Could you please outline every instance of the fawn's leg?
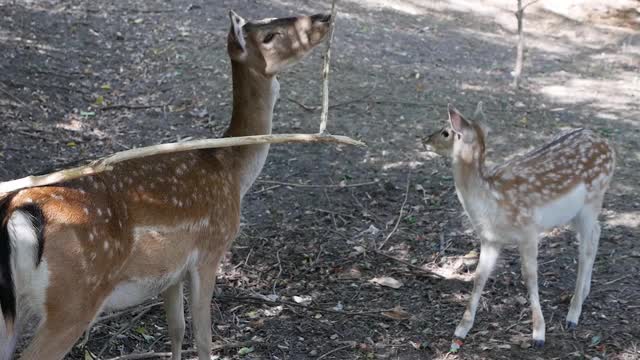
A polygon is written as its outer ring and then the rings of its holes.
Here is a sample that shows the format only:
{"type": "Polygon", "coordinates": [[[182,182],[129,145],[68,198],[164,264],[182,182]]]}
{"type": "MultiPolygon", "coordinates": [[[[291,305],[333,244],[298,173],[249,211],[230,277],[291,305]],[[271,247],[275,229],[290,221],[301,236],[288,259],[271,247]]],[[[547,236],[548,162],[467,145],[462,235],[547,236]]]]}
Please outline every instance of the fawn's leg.
{"type": "Polygon", "coordinates": [[[519,244],[519,249],[521,257],[521,262],[522,274],[528,290],[532,314],[532,321],[533,331],[532,335],[534,348],[540,348],[544,346],[545,340],[545,323],[541,308],[539,299],[537,266],[538,246],[538,235],[530,235],[519,244]]]}
{"type": "Polygon", "coordinates": [[[575,291],[570,306],[566,319],[566,325],[568,329],[573,329],[577,326],[582,309],[583,303],[590,291],[592,270],[598,247],[601,230],[597,218],[601,208],[601,199],[594,205],[586,205],[576,217],[573,222],[579,242],[579,260],[575,291]]]}
{"type": "Polygon", "coordinates": [[[171,342],[172,360],[180,360],[185,330],[183,291],[183,283],[181,281],[166,289],[162,295],[164,302],[164,306],[167,319],[169,337],[171,342]]]}
{"type": "MultiPolygon", "coordinates": [[[[464,339],[473,325],[479,301],[484,287],[489,276],[495,265],[499,255],[500,249],[499,245],[491,243],[482,243],[480,252],[479,261],[474,276],[474,284],[471,296],[463,316],[454,333],[455,338],[464,339]]],[[[452,345],[452,350],[456,350],[460,346],[455,339],[452,345]]]]}

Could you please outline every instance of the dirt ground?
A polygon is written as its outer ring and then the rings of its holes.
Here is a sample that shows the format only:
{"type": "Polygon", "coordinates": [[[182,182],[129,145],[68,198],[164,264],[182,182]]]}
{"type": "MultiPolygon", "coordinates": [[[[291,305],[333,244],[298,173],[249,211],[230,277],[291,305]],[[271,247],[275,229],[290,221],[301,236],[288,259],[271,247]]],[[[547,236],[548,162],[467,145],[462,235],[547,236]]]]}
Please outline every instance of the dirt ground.
{"type": "MultiPolygon", "coordinates": [[[[368,148],[318,145],[274,145],[262,174],[245,200],[242,234],[233,246],[218,281],[219,291],[213,299],[215,359],[640,359],[640,207],[638,177],[640,166],[640,1],[620,1],[620,6],[589,13],[586,6],[558,7],[561,2],[545,1],[528,8],[526,23],[528,47],[524,84],[518,91],[510,87],[515,51],[513,4],[509,1],[342,0],[334,43],[329,131],[364,140],[368,148]],[[483,100],[491,129],[489,156],[494,162],[544,141],[563,127],[587,126],[609,138],[617,146],[619,159],[615,181],[604,203],[601,245],[594,269],[592,290],[575,333],[563,328],[576,273],[576,240],[570,229],[559,229],[547,234],[540,248],[540,295],[547,326],[547,343],[543,351],[528,348],[531,326],[526,290],[521,280],[517,251],[507,249],[484,294],[476,323],[460,354],[447,354],[450,341],[471,289],[471,273],[479,247],[457,200],[447,162],[422,149],[418,137],[444,124],[447,102],[470,114],[479,100],[483,100]],[[385,275],[403,283],[398,289],[376,285],[369,280],[385,275]]],[[[0,10],[0,180],[8,180],[71,162],[149,144],[220,135],[231,113],[229,62],[225,52],[228,8],[252,19],[328,11],[328,2],[305,0],[170,0],[92,1],[77,0],[1,1],[0,10]]],[[[135,352],[170,351],[162,308],[155,299],[131,311],[110,316],[94,325],[86,347],[76,346],[68,359],[110,358],[135,352]]],[[[303,107],[320,105],[321,50],[280,76],[281,94],[274,118],[274,133],[315,132],[320,113],[303,107]]],[[[191,331],[187,330],[185,349],[192,348],[191,331]]]]}

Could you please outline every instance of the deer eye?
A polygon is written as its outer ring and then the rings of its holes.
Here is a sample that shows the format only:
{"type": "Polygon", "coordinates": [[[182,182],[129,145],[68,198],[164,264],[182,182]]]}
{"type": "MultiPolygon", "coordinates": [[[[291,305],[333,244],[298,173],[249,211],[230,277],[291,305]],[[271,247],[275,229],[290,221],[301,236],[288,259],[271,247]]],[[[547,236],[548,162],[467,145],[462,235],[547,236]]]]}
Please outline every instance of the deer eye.
{"type": "Polygon", "coordinates": [[[442,133],[441,133],[444,138],[448,138],[449,136],[449,132],[445,130],[443,130],[442,133]]]}
{"type": "Polygon", "coordinates": [[[268,33],[263,39],[263,44],[267,44],[271,42],[275,37],[276,33],[268,33]]]}

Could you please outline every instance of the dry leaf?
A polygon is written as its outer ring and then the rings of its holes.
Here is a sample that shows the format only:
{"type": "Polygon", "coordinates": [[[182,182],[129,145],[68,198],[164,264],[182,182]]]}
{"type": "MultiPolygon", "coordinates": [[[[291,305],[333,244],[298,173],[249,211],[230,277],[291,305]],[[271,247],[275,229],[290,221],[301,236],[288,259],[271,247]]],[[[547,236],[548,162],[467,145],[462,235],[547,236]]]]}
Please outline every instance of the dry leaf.
{"type": "Polygon", "coordinates": [[[341,279],[358,279],[362,277],[361,271],[355,267],[344,270],[337,276],[341,279]]]}
{"type": "Polygon", "coordinates": [[[524,297],[520,295],[519,295],[515,297],[515,301],[521,305],[525,305],[527,303],[527,299],[524,297]]]}
{"type": "Polygon", "coordinates": [[[392,309],[387,311],[385,311],[381,312],[382,315],[389,318],[396,320],[407,320],[411,318],[411,315],[407,312],[401,307],[397,306],[392,309]]]}
{"type": "Polygon", "coordinates": [[[370,280],[368,281],[382,286],[389,287],[395,289],[397,289],[403,286],[403,283],[393,278],[389,277],[377,277],[370,280]]]}
{"type": "Polygon", "coordinates": [[[306,305],[310,304],[312,301],[312,297],[308,295],[304,295],[302,296],[293,296],[292,298],[294,301],[295,302],[299,304],[306,305]]]}

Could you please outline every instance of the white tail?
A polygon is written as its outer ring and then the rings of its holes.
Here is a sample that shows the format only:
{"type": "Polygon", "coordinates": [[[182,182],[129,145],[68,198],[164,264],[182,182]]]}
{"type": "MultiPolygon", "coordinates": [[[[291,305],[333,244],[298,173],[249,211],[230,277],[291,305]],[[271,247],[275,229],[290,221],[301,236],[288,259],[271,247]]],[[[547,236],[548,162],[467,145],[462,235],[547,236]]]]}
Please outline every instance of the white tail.
{"type": "Polygon", "coordinates": [[[475,275],[474,285],[470,300],[462,319],[456,329],[452,349],[456,350],[472,327],[481,293],[488,277],[496,262],[502,246],[509,243],[516,243],[520,251],[523,277],[528,288],[532,313],[534,347],[543,347],[545,338],[545,325],[539,301],[537,273],[537,259],[539,234],[545,230],[571,222],[576,229],[580,243],[579,248],[579,264],[575,291],[566,320],[568,328],[576,328],[583,303],[589,293],[592,269],[597,250],[600,233],[598,219],[604,196],[613,175],[615,164],[615,153],[606,140],[585,129],[576,129],[562,133],[546,144],[490,170],[485,170],[485,146],[486,130],[479,121],[466,120],[458,111],[449,107],[450,126],[432,134],[424,140],[425,145],[432,147],[439,154],[452,156],[453,170],[457,194],[481,241],[481,252],[475,275]]]}
{"type": "MultiPolygon", "coordinates": [[[[268,144],[184,152],[117,163],[112,171],[50,186],[27,189],[11,194],[0,202],[0,303],[10,339],[0,339],[0,343],[12,348],[16,337],[13,328],[20,329],[21,313],[34,312],[42,318],[33,340],[22,354],[22,358],[33,360],[61,359],[103,309],[115,309],[133,305],[159,293],[163,296],[174,359],[180,359],[184,332],[183,279],[190,278],[191,312],[199,360],[210,359],[211,337],[210,303],[219,262],[238,232],[241,200],[262,169],[269,149],[268,144]]],[[[273,109],[280,89],[275,75],[286,66],[300,59],[323,40],[328,32],[330,15],[318,15],[247,22],[231,11],[231,27],[228,38],[228,51],[231,61],[233,80],[233,115],[225,137],[270,134],[273,109]]],[[[0,349],[0,359],[10,358],[13,348],[0,349]]]]}

